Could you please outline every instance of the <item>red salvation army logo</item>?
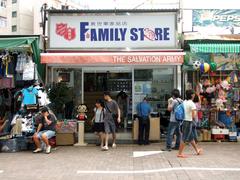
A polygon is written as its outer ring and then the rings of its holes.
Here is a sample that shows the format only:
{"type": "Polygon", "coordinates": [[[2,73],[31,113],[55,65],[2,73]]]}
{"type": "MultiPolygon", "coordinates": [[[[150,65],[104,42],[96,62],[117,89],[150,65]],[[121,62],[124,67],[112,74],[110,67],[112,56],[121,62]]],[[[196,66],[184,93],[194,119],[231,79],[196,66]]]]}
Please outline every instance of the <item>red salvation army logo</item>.
{"type": "Polygon", "coordinates": [[[74,28],[68,27],[67,23],[57,23],[56,26],[55,33],[60,36],[65,37],[63,38],[67,40],[70,41],[76,38],[76,29],[74,28]]]}
{"type": "Polygon", "coordinates": [[[145,28],[144,31],[144,37],[152,41],[154,41],[156,37],[156,35],[154,31],[148,28],[145,28]]]}

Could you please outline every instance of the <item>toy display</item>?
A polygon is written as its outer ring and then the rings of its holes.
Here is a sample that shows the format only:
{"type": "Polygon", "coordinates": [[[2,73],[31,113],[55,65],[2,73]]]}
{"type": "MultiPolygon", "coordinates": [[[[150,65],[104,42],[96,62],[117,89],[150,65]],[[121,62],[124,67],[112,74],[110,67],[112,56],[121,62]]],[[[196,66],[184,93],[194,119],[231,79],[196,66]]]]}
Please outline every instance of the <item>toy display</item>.
{"type": "Polygon", "coordinates": [[[231,69],[225,70],[229,63],[222,64],[220,65],[215,62],[213,58],[210,61],[198,60],[192,62],[193,75],[193,83],[188,82],[186,84],[186,88],[191,86],[195,91],[197,95],[201,97],[201,110],[197,113],[201,116],[198,115],[199,126],[199,130],[202,130],[200,134],[202,134],[204,130],[207,132],[212,132],[212,140],[221,141],[223,140],[236,141],[236,127],[240,128],[239,126],[240,122],[238,113],[240,105],[240,85],[239,81],[240,77],[240,73],[238,69],[231,69]],[[229,131],[229,133],[222,134],[223,131],[229,131]],[[187,86],[188,83],[191,84],[187,86]]]}

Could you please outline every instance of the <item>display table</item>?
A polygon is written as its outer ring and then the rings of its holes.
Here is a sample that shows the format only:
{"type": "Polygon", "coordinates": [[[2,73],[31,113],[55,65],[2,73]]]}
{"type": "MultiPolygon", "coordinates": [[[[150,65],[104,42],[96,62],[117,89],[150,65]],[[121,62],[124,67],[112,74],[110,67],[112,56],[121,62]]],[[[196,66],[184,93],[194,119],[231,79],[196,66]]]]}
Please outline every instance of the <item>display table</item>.
{"type": "Polygon", "coordinates": [[[74,146],[85,146],[88,144],[84,142],[84,136],[85,132],[84,127],[85,122],[83,121],[78,121],[78,141],[75,145],[74,143],[74,146]]]}
{"type": "MultiPolygon", "coordinates": [[[[150,129],[149,140],[152,141],[159,141],[160,139],[160,117],[150,117],[150,129]]],[[[132,136],[133,134],[133,140],[138,140],[139,123],[139,121],[136,117],[136,120],[134,120],[133,125],[132,136]]]]}

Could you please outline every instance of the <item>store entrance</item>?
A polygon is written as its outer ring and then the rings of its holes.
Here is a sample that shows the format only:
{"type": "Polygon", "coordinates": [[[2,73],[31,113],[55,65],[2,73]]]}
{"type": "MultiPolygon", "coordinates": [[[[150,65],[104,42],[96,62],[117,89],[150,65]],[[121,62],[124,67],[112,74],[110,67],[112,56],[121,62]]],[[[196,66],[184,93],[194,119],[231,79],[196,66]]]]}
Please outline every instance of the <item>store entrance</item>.
{"type": "MultiPolygon", "coordinates": [[[[121,123],[119,127],[119,132],[126,132],[132,128],[132,73],[131,69],[127,70],[118,68],[117,69],[111,68],[113,70],[99,69],[93,68],[89,68],[84,70],[84,88],[83,101],[87,106],[89,110],[88,115],[88,120],[91,120],[94,114],[93,111],[97,99],[103,99],[103,91],[107,91],[111,92],[112,98],[118,102],[121,112],[121,123]]],[[[91,126],[89,123],[89,127],[86,128],[86,131],[89,132],[91,131],[91,126]]]]}

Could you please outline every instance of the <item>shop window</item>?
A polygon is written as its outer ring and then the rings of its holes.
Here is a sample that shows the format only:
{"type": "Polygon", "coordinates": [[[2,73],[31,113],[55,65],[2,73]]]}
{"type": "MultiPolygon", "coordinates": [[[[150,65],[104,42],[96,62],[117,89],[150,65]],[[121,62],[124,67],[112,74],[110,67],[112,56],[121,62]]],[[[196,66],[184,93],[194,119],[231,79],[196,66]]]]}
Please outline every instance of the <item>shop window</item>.
{"type": "Polygon", "coordinates": [[[134,100],[134,115],[136,112],[136,105],[142,101],[145,96],[152,107],[152,111],[157,113],[160,114],[161,118],[161,122],[167,122],[167,121],[169,117],[169,113],[167,110],[167,102],[168,100],[171,96],[171,92],[174,87],[174,68],[161,68],[157,69],[136,69],[134,72],[134,87],[135,91],[134,100]]]}
{"type": "Polygon", "coordinates": [[[0,18],[0,28],[4,28],[7,27],[7,18],[1,17],[0,18]]]}
{"type": "Polygon", "coordinates": [[[17,11],[13,11],[12,14],[12,18],[18,17],[17,16],[17,11]]]}
{"type": "Polygon", "coordinates": [[[16,32],[17,31],[17,27],[18,26],[14,25],[12,27],[12,32],[16,32]]]}
{"type": "MultiPolygon", "coordinates": [[[[62,119],[71,119],[75,117],[76,113],[74,107],[75,107],[82,103],[82,92],[81,94],[82,86],[82,78],[81,80],[82,75],[82,71],[81,69],[61,68],[53,68],[53,77],[51,76],[48,77],[48,81],[51,83],[48,83],[49,88],[54,87],[54,84],[60,83],[64,83],[67,87],[68,95],[70,96],[64,97],[60,97],[64,99],[64,108],[63,110],[59,112],[58,110],[57,114],[58,118],[62,119]]],[[[51,101],[56,104],[57,104],[57,99],[51,101]]],[[[52,72],[51,68],[47,70],[49,71],[47,72],[52,72]]],[[[61,90],[60,91],[56,93],[63,93],[63,92],[60,92],[61,90]]],[[[66,91],[64,93],[66,96],[66,91]]]]}
{"type": "Polygon", "coordinates": [[[0,3],[0,7],[5,8],[6,8],[7,1],[5,0],[1,0],[0,3]]]}

